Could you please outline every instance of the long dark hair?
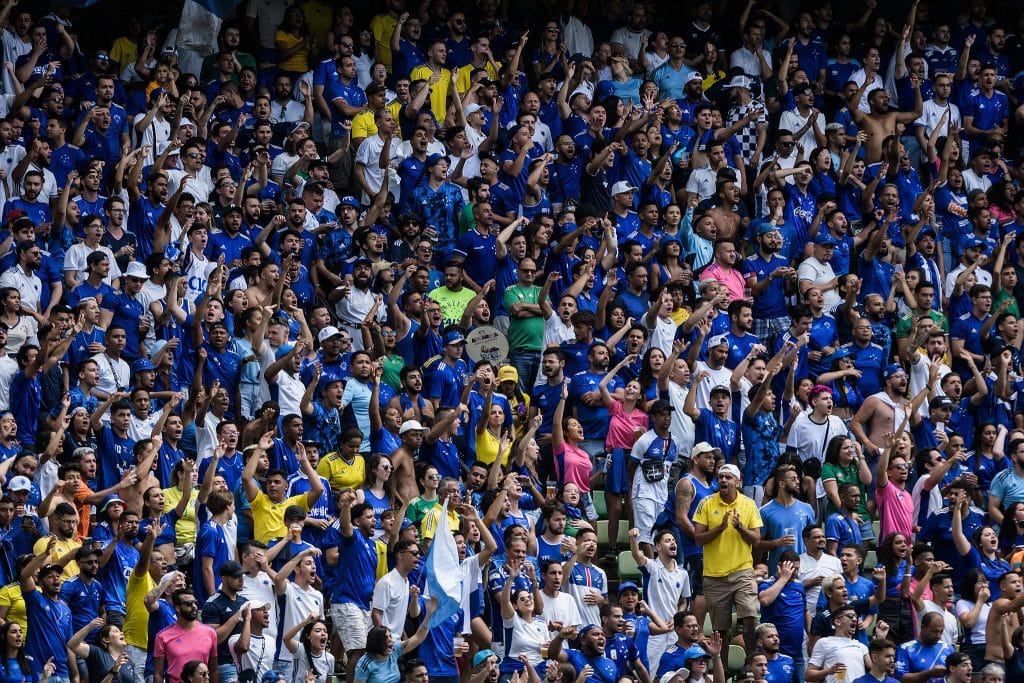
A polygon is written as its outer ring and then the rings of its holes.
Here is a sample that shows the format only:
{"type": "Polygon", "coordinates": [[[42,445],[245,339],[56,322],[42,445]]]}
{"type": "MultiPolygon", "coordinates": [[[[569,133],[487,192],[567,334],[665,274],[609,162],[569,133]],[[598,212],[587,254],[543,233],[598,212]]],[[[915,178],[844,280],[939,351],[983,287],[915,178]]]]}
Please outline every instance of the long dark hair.
{"type": "Polygon", "coordinates": [[[387,641],[389,634],[388,629],[383,626],[375,626],[367,633],[366,640],[366,651],[367,655],[382,656],[386,655],[387,645],[387,641]]]}
{"type": "Polygon", "coordinates": [[[1008,552],[1014,549],[1017,537],[1021,535],[1021,530],[1014,518],[1016,509],[1024,503],[1019,501],[1006,506],[1004,513],[1004,522],[1000,525],[999,538],[999,547],[1002,552],[1008,552]]]}
{"type": "Polygon", "coordinates": [[[322,620],[318,619],[302,628],[299,640],[303,647],[306,657],[308,670],[314,673],[317,678],[326,673],[318,670],[315,665],[314,659],[310,645],[311,636],[311,632],[314,626],[321,624],[327,625],[322,620]]]}
{"type": "Polygon", "coordinates": [[[977,585],[979,578],[984,578],[983,572],[979,569],[975,568],[968,571],[964,577],[961,587],[961,597],[969,602],[976,603],[978,600],[977,585]]]}
{"type": "MultiPolygon", "coordinates": [[[[9,678],[11,673],[7,670],[6,643],[6,639],[10,630],[16,625],[21,626],[13,621],[8,621],[0,627],[0,643],[5,648],[4,656],[0,657],[0,668],[9,678]]],[[[31,677],[33,669],[25,652],[24,642],[24,632],[22,645],[18,650],[15,658],[21,670],[21,674],[26,677],[31,677]]]]}
{"type": "Polygon", "coordinates": [[[894,542],[898,536],[905,536],[898,532],[891,532],[884,537],[878,549],[878,558],[881,564],[885,567],[886,571],[889,576],[894,576],[899,565],[905,558],[900,558],[895,555],[894,546],[894,542]]]}

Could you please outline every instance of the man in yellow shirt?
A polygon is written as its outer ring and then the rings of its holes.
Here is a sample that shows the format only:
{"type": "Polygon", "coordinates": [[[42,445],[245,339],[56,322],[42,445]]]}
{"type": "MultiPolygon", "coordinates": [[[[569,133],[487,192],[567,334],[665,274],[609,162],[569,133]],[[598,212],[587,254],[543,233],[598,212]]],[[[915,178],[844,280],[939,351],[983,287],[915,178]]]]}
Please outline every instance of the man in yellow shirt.
{"type": "Polygon", "coordinates": [[[472,75],[474,71],[481,69],[486,70],[488,79],[497,82],[500,65],[494,59],[490,47],[490,37],[486,34],[482,34],[473,41],[471,48],[474,57],[471,62],[457,69],[456,86],[458,93],[465,93],[472,84],[472,75]]]}
{"type": "MultiPolygon", "coordinates": [[[[367,101],[367,110],[355,116],[352,120],[351,138],[353,146],[357,147],[365,139],[377,134],[377,127],[374,119],[376,112],[386,108],[391,112],[397,121],[402,107],[400,102],[396,101],[387,106],[386,101],[387,88],[382,84],[372,82],[365,90],[367,101]]],[[[395,135],[400,139],[400,130],[395,135]]]]}
{"type": "MultiPolygon", "coordinates": [[[[78,522],[78,513],[71,504],[64,502],[57,505],[49,519],[51,535],[39,537],[33,545],[33,553],[38,556],[46,552],[50,538],[56,538],[56,544],[50,555],[49,562],[58,564],[63,556],[73,557],[75,552],[81,547],[81,543],[75,540],[78,522]]],[[[72,559],[66,563],[61,576],[62,580],[70,580],[79,574],[78,564],[72,559]]]]}
{"type": "Polygon", "coordinates": [[[384,63],[390,73],[392,69],[392,54],[390,46],[392,35],[398,24],[398,18],[403,9],[402,0],[386,0],[386,12],[374,16],[370,23],[370,29],[377,45],[377,54],[380,61],[384,63]]]}
{"type": "Polygon", "coordinates": [[[311,465],[301,444],[297,444],[295,457],[310,483],[310,489],[307,493],[286,498],[288,483],[287,473],[279,469],[272,469],[268,471],[264,484],[265,492],[260,490],[255,480],[255,475],[260,457],[273,446],[273,437],[264,434],[255,450],[250,454],[242,476],[243,486],[252,511],[254,524],[254,536],[260,542],[268,544],[273,540],[284,537],[287,533],[284,517],[286,509],[293,505],[298,506],[308,513],[324,491],[323,483],[311,465]]]}
{"type": "Polygon", "coordinates": [[[755,644],[755,629],[760,610],[758,599],[758,587],[753,570],[753,548],[760,542],[763,523],[758,508],[752,499],[740,493],[741,473],[735,465],[725,464],[718,471],[719,492],[703,498],[694,515],[695,542],[704,548],[704,584],[705,598],[710,608],[713,629],[724,635],[732,626],[731,614],[734,607],[738,618],[742,621],[745,647],[752,651],[755,644]]]}
{"type": "Polygon", "coordinates": [[[126,652],[136,671],[143,671],[146,663],[148,644],[148,626],[150,613],[159,609],[158,600],[163,594],[173,594],[174,591],[185,587],[184,574],[176,571],[166,575],[166,560],[161,554],[153,552],[155,541],[163,530],[163,524],[158,522],[153,524],[139,551],[139,560],[129,576],[126,591],[126,609],[125,620],[122,627],[126,645],[126,652]]]}
{"type": "Polygon", "coordinates": [[[414,68],[410,75],[411,81],[424,80],[428,82],[435,73],[439,75],[437,81],[431,86],[429,97],[431,111],[437,121],[444,121],[447,111],[449,93],[452,83],[451,72],[444,67],[447,57],[447,49],[443,40],[438,39],[431,42],[426,53],[427,62],[414,68]]]}

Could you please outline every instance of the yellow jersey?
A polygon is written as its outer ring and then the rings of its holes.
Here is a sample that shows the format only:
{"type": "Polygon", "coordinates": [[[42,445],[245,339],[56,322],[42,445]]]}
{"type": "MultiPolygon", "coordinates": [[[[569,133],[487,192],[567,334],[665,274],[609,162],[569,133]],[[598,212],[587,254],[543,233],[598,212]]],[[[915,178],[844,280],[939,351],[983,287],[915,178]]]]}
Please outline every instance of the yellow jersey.
{"type": "MultiPolygon", "coordinates": [[[[49,561],[53,563],[57,562],[61,557],[80,548],[82,544],[74,539],[62,540],[58,539],[55,547],[49,561]]],[[[77,564],[73,559],[65,565],[61,576],[63,580],[69,580],[79,575],[79,569],[77,564]]],[[[37,540],[33,546],[33,554],[39,556],[45,551],[51,536],[43,536],[37,540]]]]}
{"type": "Polygon", "coordinates": [[[318,464],[317,469],[318,474],[329,482],[332,491],[337,491],[348,488],[355,490],[362,486],[366,477],[365,458],[361,455],[356,455],[351,463],[346,462],[339,452],[333,452],[323,457],[318,464]]]}
{"type": "MultiPolygon", "coordinates": [[[[438,122],[443,122],[446,117],[449,92],[451,85],[451,72],[445,68],[440,68],[440,79],[431,86],[429,98],[431,111],[438,122]]],[[[428,65],[423,64],[414,68],[410,75],[410,80],[415,81],[420,79],[429,81],[434,72],[428,65]]]]}
{"type": "Polygon", "coordinates": [[[144,650],[148,648],[148,624],[150,613],[146,607],[144,599],[157,585],[148,570],[140,577],[133,571],[129,577],[126,590],[126,614],[122,629],[127,644],[144,650]]]}
{"type": "Polygon", "coordinates": [[[4,621],[12,621],[21,625],[23,633],[27,635],[28,624],[26,607],[21,588],[20,583],[16,581],[0,588],[0,607],[8,607],[7,612],[4,616],[4,621]]]}
{"type": "Polygon", "coordinates": [[[286,534],[286,528],[284,522],[284,512],[290,506],[295,505],[300,507],[308,513],[310,509],[308,498],[305,493],[287,498],[278,503],[273,502],[264,492],[260,491],[250,504],[253,515],[254,527],[254,534],[257,540],[265,544],[274,539],[283,538],[286,534]]]}
{"type": "MultiPolygon", "coordinates": [[[[722,533],[709,544],[704,547],[704,575],[716,578],[726,577],[740,570],[753,568],[752,553],[751,546],[743,540],[738,530],[731,523],[722,533]]],[[[731,504],[724,503],[719,492],[702,499],[692,520],[712,530],[720,526],[726,512],[737,511],[742,525],[751,529],[760,529],[763,524],[758,508],[752,499],[739,493],[731,504]]]]}
{"type": "MultiPolygon", "coordinates": [[[[443,507],[439,504],[427,512],[421,524],[421,539],[433,539],[440,520],[440,514],[443,507]]],[[[459,529],[460,525],[460,516],[453,510],[448,510],[449,529],[454,530],[459,529]]]]}

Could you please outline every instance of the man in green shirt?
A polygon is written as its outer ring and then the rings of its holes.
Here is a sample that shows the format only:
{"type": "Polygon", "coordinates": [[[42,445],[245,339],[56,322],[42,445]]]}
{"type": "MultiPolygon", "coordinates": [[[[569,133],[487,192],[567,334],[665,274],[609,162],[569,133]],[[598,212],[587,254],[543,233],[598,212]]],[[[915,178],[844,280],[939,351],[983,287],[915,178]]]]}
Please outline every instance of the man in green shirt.
{"type": "Polygon", "coordinates": [[[533,258],[525,257],[518,263],[517,274],[517,284],[506,289],[504,296],[505,307],[509,314],[508,340],[509,344],[509,361],[518,371],[520,386],[531,387],[538,373],[544,336],[544,317],[538,300],[542,289],[534,283],[538,268],[533,258]]]}

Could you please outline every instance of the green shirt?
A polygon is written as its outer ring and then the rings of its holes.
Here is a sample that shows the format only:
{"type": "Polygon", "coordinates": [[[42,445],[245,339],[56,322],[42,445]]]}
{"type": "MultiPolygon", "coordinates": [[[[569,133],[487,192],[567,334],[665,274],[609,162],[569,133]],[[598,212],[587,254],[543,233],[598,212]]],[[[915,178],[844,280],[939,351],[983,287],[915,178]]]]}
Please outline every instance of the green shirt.
{"type": "Polygon", "coordinates": [[[446,286],[442,286],[431,291],[428,296],[440,306],[444,326],[459,324],[469,302],[476,296],[475,292],[467,287],[463,287],[458,291],[453,291],[446,286]]]}
{"type": "MultiPolygon", "coordinates": [[[[919,317],[917,313],[913,313],[900,319],[897,324],[894,335],[898,338],[904,338],[909,337],[912,321],[919,317]]],[[[947,335],[949,331],[948,319],[944,314],[932,308],[927,314],[947,335]]]]}
{"type": "Polygon", "coordinates": [[[405,359],[400,355],[394,354],[385,356],[381,359],[383,371],[382,378],[383,382],[388,385],[398,393],[402,390],[400,375],[401,370],[406,364],[405,359]]]}
{"type": "Polygon", "coordinates": [[[517,304],[538,304],[541,287],[535,285],[531,286],[515,285],[505,290],[504,301],[506,309],[510,314],[508,337],[509,348],[516,350],[541,351],[543,346],[544,326],[544,317],[539,315],[522,318],[512,315],[512,305],[517,304]]]}

